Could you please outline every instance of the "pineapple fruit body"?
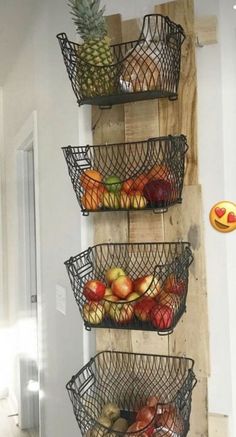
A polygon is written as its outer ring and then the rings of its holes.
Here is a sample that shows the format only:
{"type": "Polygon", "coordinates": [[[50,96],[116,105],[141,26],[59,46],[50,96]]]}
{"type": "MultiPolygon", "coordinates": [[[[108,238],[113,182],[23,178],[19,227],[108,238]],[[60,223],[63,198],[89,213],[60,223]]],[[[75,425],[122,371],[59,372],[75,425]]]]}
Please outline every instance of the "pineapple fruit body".
{"type": "Polygon", "coordinates": [[[114,93],[116,87],[115,82],[116,77],[115,68],[113,65],[113,57],[109,43],[110,41],[106,35],[103,39],[95,38],[88,40],[78,48],[78,57],[77,72],[78,80],[83,97],[89,97],[105,95],[114,93]]]}

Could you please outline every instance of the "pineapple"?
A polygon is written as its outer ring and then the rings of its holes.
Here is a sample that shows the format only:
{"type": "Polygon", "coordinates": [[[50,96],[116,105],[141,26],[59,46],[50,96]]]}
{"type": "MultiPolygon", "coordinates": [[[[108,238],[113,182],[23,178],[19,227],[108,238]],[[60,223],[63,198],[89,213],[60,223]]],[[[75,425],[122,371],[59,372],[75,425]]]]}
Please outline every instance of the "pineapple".
{"type": "Polygon", "coordinates": [[[91,97],[99,95],[110,94],[114,91],[114,81],[115,77],[113,64],[113,57],[110,45],[110,40],[107,35],[107,29],[104,15],[105,7],[100,9],[100,0],[69,0],[69,4],[73,20],[76,25],[78,33],[85,42],[79,46],[78,50],[77,81],[84,97],[91,97]]]}

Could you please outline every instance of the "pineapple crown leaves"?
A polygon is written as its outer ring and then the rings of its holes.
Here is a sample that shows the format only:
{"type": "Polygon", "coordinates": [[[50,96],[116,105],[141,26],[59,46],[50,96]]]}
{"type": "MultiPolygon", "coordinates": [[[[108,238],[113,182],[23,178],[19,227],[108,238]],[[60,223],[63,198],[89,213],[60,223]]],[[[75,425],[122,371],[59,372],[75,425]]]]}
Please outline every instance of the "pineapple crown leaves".
{"type": "Polygon", "coordinates": [[[103,39],[107,34],[107,30],[106,21],[104,15],[105,10],[105,6],[100,9],[100,0],[68,0],[68,5],[71,9],[72,18],[76,26],[77,31],[84,41],[87,41],[93,39],[103,39]]]}

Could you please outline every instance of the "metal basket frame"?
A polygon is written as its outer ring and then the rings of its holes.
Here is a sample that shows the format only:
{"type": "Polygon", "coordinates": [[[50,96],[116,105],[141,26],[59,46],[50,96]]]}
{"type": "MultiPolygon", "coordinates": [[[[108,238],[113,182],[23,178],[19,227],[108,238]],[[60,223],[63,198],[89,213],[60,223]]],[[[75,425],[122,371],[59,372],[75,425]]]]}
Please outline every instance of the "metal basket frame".
{"type": "Polygon", "coordinates": [[[87,104],[98,105],[103,108],[122,103],[141,100],[166,97],[170,99],[176,99],[179,81],[181,58],[181,46],[185,38],[183,28],[169,19],[169,17],[159,14],[144,15],[141,32],[139,38],[133,41],[112,45],[111,50],[114,62],[106,66],[89,64],[79,56],[82,45],[69,41],[65,32],[57,35],[70,81],[79,105],[87,104]],[[84,89],[84,77],[92,72],[95,79],[92,85],[92,91],[84,89]],[[138,65],[138,75],[136,74],[138,65]]]}
{"type": "MultiPolygon", "coordinates": [[[[86,329],[97,328],[124,329],[155,331],[162,335],[171,333],[186,309],[186,303],[188,288],[189,267],[193,260],[192,251],[188,242],[166,242],[164,243],[128,243],[98,244],[71,258],[65,262],[72,289],[86,329]],[[168,276],[173,275],[180,280],[184,281],[184,291],[177,304],[174,309],[174,314],[173,321],[168,328],[158,329],[152,325],[150,321],[142,321],[135,317],[126,323],[120,323],[106,315],[103,319],[101,323],[97,324],[90,323],[84,319],[83,313],[83,309],[87,301],[83,293],[84,285],[90,280],[96,279],[105,282],[105,271],[114,266],[122,268],[132,279],[149,275],[153,275],[153,279],[145,293],[137,299],[127,302],[131,305],[134,305],[144,297],[148,295],[150,288],[151,290],[157,277],[161,289],[168,276]]],[[[113,302],[114,309],[118,311],[122,308],[127,308],[127,303],[113,302]]]]}
{"type": "MultiPolygon", "coordinates": [[[[70,146],[62,147],[68,170],[75,193],[83,215],[87,215],[91,212],[121,211],[129,211],[152,210],[155,212],[165,212],[169,207],[182,202],[182,195],[185,167],[185,156],[188,149],[187,138],[183,135],[174,136],[170,135],[166,136],[153,138],[143,141],[121,143],[100,145],[75,147],[70,146]],[[139,208],[125,207],[126,205],[116,207],[112,204],[108,207],[102,206],[95,209],[91,209],[86,208],[82,200],[86,190],[81,186],[81,178],[86,170],[95,169],[103,175],[103,181],[107,176],[114,175],[119,176],[121,188],[130,177],[134,179],[142,175],[148,174],[154,166],[162,166],[167,168],[171,176],[169,193],[167,195],[167,199],[157,203],[148,201],[145,207],[139,208]]],[[[95,197],[101,188],[102,190],[106,186],[104,182],[96,182],[92,178],[87,177],[88,182],[96,184],[96,188],[94,192],[95,197]]],[[[168,174],[163,170],[159,179],[168,179],[168,174]]],[[[137,198],[137,206],[139,206],[139,198],[137,198]]],[[[92,203],[92,197],[89,202],[92,203]]]]}
{"type": "MultiPolygon", "coordinates": [[[[193,370],[194,360],[184,357],[157,355],[151,355],[123,352],[105,351],[99,353],[88,362],[66,385],[76,419],[83,436],[93,429],[98,430],[97,435],[102,435],[111,431],[108,427],[99,424],[97,420],[105,403],[110,402],[116,403],[121,410],[121,415],[130,422],[134,421],[135,411],[145,405],[146,399],[150,396],[161,396],[160,405],[164,407],[169,403],[173,405],[183,421],[184,425],[182,432],[177,436],[184,437],[188,434],[191,408],[192,391],[197,381],[193,370]]],[[[140,435],[153,423],[157,416],[157,410],[154,420],[143,429],[137,432],[131,432],[136,436],[140,435]]],[[[112,431],[112,436],[120,436],[125,434],[112,431]]],[[[126,432],[127,436],[132,435],[126,432]]]]}

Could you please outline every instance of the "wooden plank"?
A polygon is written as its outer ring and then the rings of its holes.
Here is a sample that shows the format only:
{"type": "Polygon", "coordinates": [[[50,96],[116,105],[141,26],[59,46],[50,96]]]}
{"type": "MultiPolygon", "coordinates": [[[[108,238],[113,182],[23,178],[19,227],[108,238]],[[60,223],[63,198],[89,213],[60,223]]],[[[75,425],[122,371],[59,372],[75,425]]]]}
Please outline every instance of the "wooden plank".
{"type": "MultiPolygon", "coordinates": [[[[208,397],[207,382],[207,378],[200,378],[197,373],[197,377],[198,381],[197,384],[192,393],[192,406],[190,420],[190,430],[188,435],[191,437],[208,437],[208,397]],[[201,408],[198,407],[201,406],[201,408]]],[[[226,437],[223,433],[222,436],[226,437]]]]}
{"type": "Polygon", "coordinates": [[[219,414],[209,414],[209,437],[229,437],[229,420],[228,416],[219,414]]]}
{"type": "MultiPolygon", "coordinates": [[[[159,136],[159,115],[158,100],[131,103],[124,105],[125,109],[124,117],[125,119],[125,141],[137,141],[159,136]]],[[[153,242],[164,241],[163,222],[163,214],[156,215],[152,212],[139,212],[129,212],[129,242],[153,242]]],[[[168,354],[168,338],[159,336],[154,332],[136,331],[132,331],[128,334],[131,336],[132,351],[139,352],[163,354],[168,354]]],[[[140,20],[129,20],[124,22],[122,27],[124,39],[128,40],[137,38],[140,32],[140,20]]]]}
{"type": "Polygon", "coordinates": [[[195,17],[195,32],[197,43],[198,45],[202,46],[206,45],[215,44],[218,42],[218,23],[217,16],[203,16],[199,17],[195,17]]]}
{"type": "Polygon", "coordinates": [[[189,241],[193,250],[194,260],[190,268],[189,287],[187,302],[187,311],[173,333],[170,337],[170,352],[180,356],[184,354],[194,359],[196,363],[196,368],[200,377],[207,377],[209,374],[209,342],[208,319],[208,309],[206,287],[205,262],[201,203],[202,205],[201,186],[189,186],[184,188],[182,204],[170,209],[164,216],[164,222],[165,234],[169,240],[180,240],[189,241]]]}
{"type": "Polygon", "coordinates": [[[198,180],[197,140],[197,87],[196,70],[195,47],[194,18],[194,6],[192,0],[178,0],[176,1],[162,4],[155,7],[155,12],[166,15],[175,22],[183,26],[186,35],[186,39],[183,44],[182,49],[182,56],[180,80],[178,92],[178,101],[172,102],[162,98],[159,102],[160,118],[160,135],[173,134],[183,134],[187,136],[190,147],[187,157],[187,166],[184,184],[191,185],[197,184],[198,180]]]}
{"type": "MultiPolygon", "coordinates": [[[[92,113],[92,126],[96,126],[93,129],[93,144],[101,144],[123,142],[125,138],[124,131],[124,109],[123,105],[117,105],[108,110],[101,110],[93,106],[92,113]]],[[[106,212],[108,213],[96,213],[93,220],[94,228],[94,244],[117,242],[126,242],[128,239],[128,222],[126,213],[106,212]]],[[[130,350],[130,345],[129,338],[124,336],[120,331],[104,329],[96,329],[96,346],[98,351],[108,349],[113,350],[117,347],[121,350],[130,350]],[[123,340],[118,343],[118,339],[123,340]]],[[[118,14],[107,17],[109,34],[113,44],[122,42],[121,23],[121,16],[118,14]]]]}

